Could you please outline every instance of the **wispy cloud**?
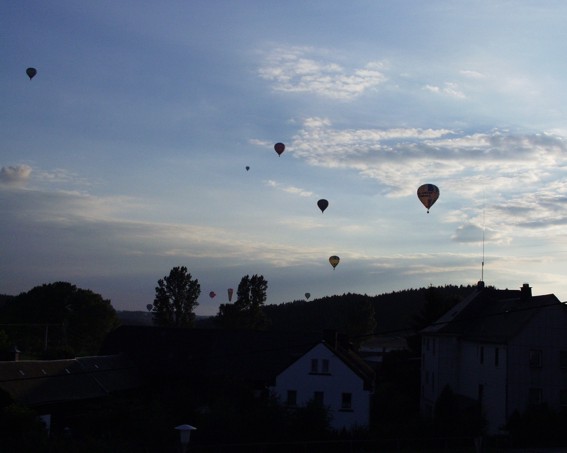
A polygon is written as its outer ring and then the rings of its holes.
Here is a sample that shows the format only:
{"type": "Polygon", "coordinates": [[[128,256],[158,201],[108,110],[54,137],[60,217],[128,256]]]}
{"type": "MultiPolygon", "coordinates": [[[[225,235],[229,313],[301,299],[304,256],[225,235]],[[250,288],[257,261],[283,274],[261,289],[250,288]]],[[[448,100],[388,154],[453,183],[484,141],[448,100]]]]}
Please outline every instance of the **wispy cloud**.
{"type": "Polygon", "coordinates": [[[444,86],[425,85],[425,89],[433,93],[441,94],[446,95],[453,98],[461,99],[465,99],[466,96],[457,83],[451,82],[445,82],[444,86]]]}
{"type": "Polygon", "coordinates": [[[21,186],[25,185],[29,178],[32,172],[32,168],[27,165],[19,165],[15,166],[5,166],[0,169],[0,183],[2,184],[16,186],[21,186]]]}
{"type": "Polygon", "coordinates": [[[339,100],[348,101],[356,98],[368,90],[376,87],[385,82],[387,78],[384,72],[385,66],[383,62],[370,62],[359,68],[346,68],[332,59],[327,52],[310,47],[293,47],[289,48],[279,47],[273,49],[266,54],[264,63],[258,72],[261,78],[272,82],[274,91],[297,93],[308,93],[339,100]]]}
{"type": "Polygon", "coordinates": [[[403,128],[385,129],[335,129],[329,119],[311,118],[304,121],[303,127],[294,137],[291,149],[294,154],[314,166],[355,169],[365,176],[375,179],[386,188],[387,194],[394,196],[406,196],[413,188],[404,189],[409,181],[421,180],[425,174],[447,184],[452,184],[451,188],[464,196],[477,196],[486,188],[474,183],[474,178],[483,177],[498,185],[495,189],[518,190],[522,192],[529,190],[527,184],[537,181],[544,181],[551,176],[554,170],[567,165],[567,145],[562,137],[538,134],[514,133],[496,130],[471,134],[456,130],[403,128]]]}
{"type": "Polygon", "coordinates": [[[276,188],[290,194],[297,195],[301,197],[309,197],[313,196],[313,192],[311,191],[294,186],[287,185],[277,182],[273,180],[268,180],[264,183],[269,187],[276,188]]]}

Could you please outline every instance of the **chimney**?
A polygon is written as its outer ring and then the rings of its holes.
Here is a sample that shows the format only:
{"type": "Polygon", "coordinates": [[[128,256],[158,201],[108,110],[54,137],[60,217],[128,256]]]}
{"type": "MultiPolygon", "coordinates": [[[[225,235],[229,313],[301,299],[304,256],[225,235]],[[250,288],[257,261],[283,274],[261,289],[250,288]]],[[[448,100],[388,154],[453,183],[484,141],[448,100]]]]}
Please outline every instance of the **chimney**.
{"type": "Polygon", "coordinates": [[[520,299],[522,301],[526,301],[530,299],[531,299],[532,295],[531,288],[528,283],[524,283],[521,288],[520,299]]]}
{"type": "Polygon", "coordinates": [[[333,329],[324,329],[323,333],[324,341],[332,348],[336,350],[339,344],[339,335],[337,331],[333,329]]]}

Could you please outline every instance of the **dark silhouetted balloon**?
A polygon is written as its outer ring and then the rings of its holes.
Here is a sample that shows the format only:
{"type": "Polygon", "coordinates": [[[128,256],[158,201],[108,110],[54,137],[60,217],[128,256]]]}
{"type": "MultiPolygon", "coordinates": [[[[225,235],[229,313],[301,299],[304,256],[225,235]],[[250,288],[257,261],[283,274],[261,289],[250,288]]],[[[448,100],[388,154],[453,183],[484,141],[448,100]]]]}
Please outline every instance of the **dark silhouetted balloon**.
{"type": "Polygon", "coordinates": [[[427,209],[427,213],[429,213],[429,210],[437,200],[440,194],[439,190],[437,186],[432,184],[423,184],[418,188],[417,193],[418,198],[425,207],[427,209]]]}
{"type": "Polygon", "coordinates": [[[233,293],[233,288],[228,288],[227,293],[228,291],[228,297],[229,303],[232,299],[233,293]]]}
{"type": "Polygon", "coordinates": [[[330,257],[329,260],[330,263],[334,270],[336,267],[339,263],[340,262],[340,258],[338,256],[334,255],[330,257]]]}
{"type": "Polygon", "coordinates": [[[323,213],[327,207],[328,207],[329,203],[326,199],[320,199],[319,201],[318,199],[317,205],[322,212],[323,213]]]}
{"type": "Polygon", "coordinates": [[[146,307],[148,311],[151,311],[153,309],[153,305],[152,304],[148,304],[146,307]]]}
{"type": "Polygon", "coordinates": [[[214,291],[211,291],[209,294],[210,297],[213,298],[217,295],[216,294],[214,291]]]}
{"type": "Polygon", "coordinates": [[[35,68],[31,67],[30,67],[26,69],[26,73],[28,76],[30,80],[37,74],[37,70],[35,68]]]}
{"type": "Polygon", "coordinates": [[[245,167],[248,172],[250,168],[249,166],[248,166],[245,167]]]}
{"type": "Polygon", "coordinates": [[[311,294],[308,292],[306,293],[305,294],[305,298],[308,300],[310,298],[311,294]]]}
{"type": "Polygon", "coordinates": [[[280,155],[284,152],[285,148],[285,145],[282,143],[276,143],[274,146],[274,148],[278,155],[280,155]]]}

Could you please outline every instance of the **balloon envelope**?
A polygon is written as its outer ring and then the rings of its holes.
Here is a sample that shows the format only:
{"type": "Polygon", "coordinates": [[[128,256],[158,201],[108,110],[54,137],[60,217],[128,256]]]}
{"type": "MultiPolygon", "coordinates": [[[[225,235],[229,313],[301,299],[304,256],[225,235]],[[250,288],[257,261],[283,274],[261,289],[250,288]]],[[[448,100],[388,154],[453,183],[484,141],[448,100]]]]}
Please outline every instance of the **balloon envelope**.
{"type": "Polygon", "coordinates": [[[437,200],[440,194],[439,190],[437,186],[432,184],[424,184],[419,187],[417,191],[417,195],[422,204],[426,207],[428,213],[429,210],[437,200]]]}
{"type": "Polygon", "coordinates": [[[30,80],[37,74],[37,70],[35,68],[31,67],[26,69],[26,73],[30,79],[30,80]]]}
{"type": "Polygon", "coordinates": [[[285,148],[285,145],[282,143],[276,143],[274,146],[274,148],[278,155],[280,155],[284,152],[285,148]]]}
{"type": "Polygon", "coordinates": [[[151,311],[153,307],[153,306],[152,304],[148,304],[146,307],[148,311],[151,311]]]}
{"type": "Polygon", "coordinates": [[[322,199],[318,200],[317,204],[319,208],[323,213],[327,207],[328,207],[329,203],[326,199],[322,199]]]}
{"type": "Polygon", "coordinates": [[[311,294],[307,292],[306,294],[305,292],[305,298],[308,299],[310,298],[311,294]]]}
{"type": "Polygon", "coordinates": [[[217,295],[216,294],[214,291],[211,291],[209,294],[210,297],[213,298],[217,295]]]}
{"type": "Polygon", "coordinates": [[[250,168],[249,166],[248,166],[245,167],[248,172],[250,168]]]}
{"type": "Polygon", "coordinates": [[[330,265],[331,264],[333,268],[333,269],[339,264],[340,260],[340,259],[338,256],[334,255],[329,258],[330,265]]]}

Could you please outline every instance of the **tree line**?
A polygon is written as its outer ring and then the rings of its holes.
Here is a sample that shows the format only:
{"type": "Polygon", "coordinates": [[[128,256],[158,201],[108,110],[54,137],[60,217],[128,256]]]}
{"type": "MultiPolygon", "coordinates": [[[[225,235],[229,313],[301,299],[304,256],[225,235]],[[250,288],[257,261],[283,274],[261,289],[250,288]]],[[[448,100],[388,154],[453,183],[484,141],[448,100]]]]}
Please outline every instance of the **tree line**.
{"type": "MultiPolygon", "coordinates": [[[[308,332],[334,330],[349,338],[355,345],[371,334],[408,336],[434,321],[459,300],[472,291],[473,287],[451,285],[407,290],[374,296],[351,293],[324,297],[310,301],[300,300],[279,304],[266,305],[268,282],[261,274],[243,276],[237,288],[235,302],[220,304],[217,315],[197,322],[195,311],[201,291],[199,280],[194,278],[185,266],[176,266],[156,283],[154,300],[150,311],[154,325],[184,328],[198,327],[267,330],[292,330],[308,332]]],[[[5,352],[14,345],[32,357],[45,358],[64,358],[97,354],[100,345],[106,334],[119,325],[120,321],[110,301],[89,290],[79,288],[67,282],[57,282],[39,286],[17,296],[0,295],[0,352],[5,352]]],[[[417,336],[413,345],[419,349],[417,336]]]]}

